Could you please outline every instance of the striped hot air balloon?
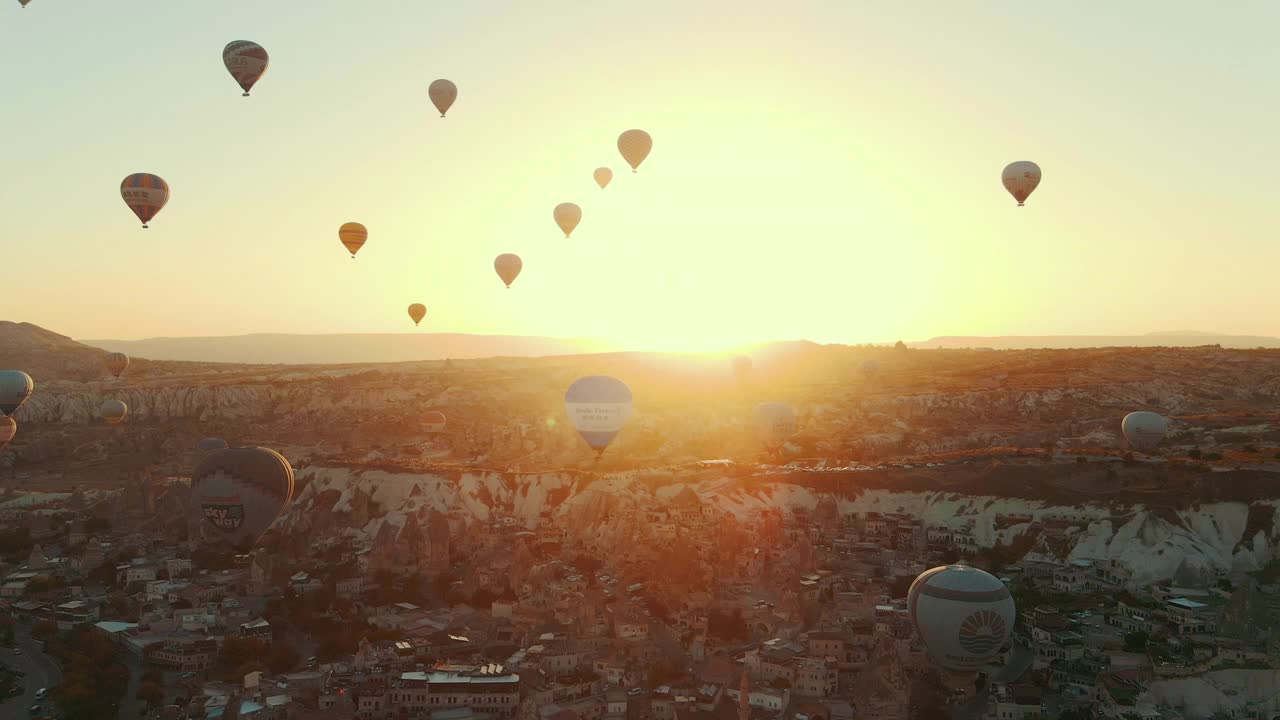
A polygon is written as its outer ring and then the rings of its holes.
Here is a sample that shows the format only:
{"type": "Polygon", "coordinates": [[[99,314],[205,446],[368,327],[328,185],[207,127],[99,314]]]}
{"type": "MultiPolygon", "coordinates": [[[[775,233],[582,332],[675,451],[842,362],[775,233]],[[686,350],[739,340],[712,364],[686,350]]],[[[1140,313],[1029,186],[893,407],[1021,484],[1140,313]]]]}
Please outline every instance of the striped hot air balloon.
{"type": "Polygon", "coordinates": [[[356,254],[367,241],[368,236],[368,232],[366,228],[363,224],[356,222],[348,222],[341,226],[338,233],[340,241],[343,245],[350,253],[353,260],[356,254]]]}
{"type": "Polygon", "coordinates": [[[128,355],[118,352],[107,353],[107,355],[104,360],[104,364],[109,373],[118,379],[123,372],[128,368],[130,361],[128,355]]]}
{"type": "Polygon", "coordinates": [[[250,41],[236,40],[226,45],[223,52],[224,64],[229,72],[242,89],[244,97],[248,97],[252,88],[268,68],[269,58],[267,51],[256,43],[250,41]]]}
{"type": "Polygon", "coordinates": [[[122,182],[120,190],[123,199],[128,206],[143,223],[142,227],[147,228],[149,223],[167,203],[170,196],[169,185],[159,176],[148,173],[135,173],[125,178],[122,182]]]}

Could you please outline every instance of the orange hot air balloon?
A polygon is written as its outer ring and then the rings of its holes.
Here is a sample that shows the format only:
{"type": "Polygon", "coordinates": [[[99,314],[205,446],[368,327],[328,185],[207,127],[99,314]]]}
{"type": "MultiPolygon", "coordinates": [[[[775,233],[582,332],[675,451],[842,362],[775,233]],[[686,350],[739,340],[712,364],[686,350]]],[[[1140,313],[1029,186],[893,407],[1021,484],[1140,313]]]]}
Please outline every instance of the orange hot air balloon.
{"type": "Polygon", "coordinates": [[[127,177],[122,181],[120,190],[122,197],[127,205],[143,223],[142,228],[147,228],[149,223],[167,203],[170,195],[169,185],[157,175],[146,173],[135,173],[127,177]]]}
{"type": "Polygon", "coordinates": [[[104,360],[105,367],[117,380],[123,372],[127,369],[130,363],[130,359],[126,354],[118,352],[108,353],[104,360]]]}
{"type": "Polygon", "coordinates": [[[633,172],[637,171],[639,166],[648,156],[652,148],[653,142],[651,136],[643,130],[634,129],[623,132],[618,138],[617,145],[620,152],[629,165],[633,168],[633,172]]]}
{"type": "Polygon", "coordinates": [[[366,242],[368,237],[368,232],[365,226],[357,222],[348,222],[341,226],[338,233],[341,242],[350,253],[352,258],[355,258],[356,254],[366,242]]]}
{"type": "Polygon", "coordinates": [[[601,189],[606,188],[613,178],[613,174],[611,169],[606,167],[600,167],[595,170],[593,174],[594,179],[601,189]]]}
{"type": "Polygon", "coordinates": [[[426,315],[426,308],[423,304],[415,303],[408,306],[408,314],[415,323],[415,326],[419,325],[421,321],[426,315]]]}
{"type": "Polygon", "coordinates": [[[437,79],[430,84],[429,89],[429,96],[432,102],[441,114],[441,118],[445,117],[447,112],[457,99],[458,92],[458,88],[452,81],[445,79],[437,79]]]}
{"type": "Polygon", "coordinates": [[[566,239],[570,237],[572,232],[580,222],[582,217],[582,212],[579,206],[573,203],[562,203],[555,208],[553,215],[556,222],[560,228],[565,234],[566,239]]]}
{"type": "Polygon", "coordinates": [[[239,40],[230,42],[224,49],[223,54],[224,64],[229,72],[242,89],[244,97],[248,97],[252,88],[268,68],[269,58],[267,51],[255,42],[239,40]]]}
{"type": "Polygon", "coordinates": [[[16,436],[17,430],[17,422],[10,417],[4,415],[0,415],[0,451],[3,451],[9,442],[16,436]]]}
{"type": "Polygon", "coordinates": [[[522,269],[522,259],[517,255],[508,253],[500,255],[495,259],[494,264],[495,270],[508,289],[518,276],[522,269]]]}

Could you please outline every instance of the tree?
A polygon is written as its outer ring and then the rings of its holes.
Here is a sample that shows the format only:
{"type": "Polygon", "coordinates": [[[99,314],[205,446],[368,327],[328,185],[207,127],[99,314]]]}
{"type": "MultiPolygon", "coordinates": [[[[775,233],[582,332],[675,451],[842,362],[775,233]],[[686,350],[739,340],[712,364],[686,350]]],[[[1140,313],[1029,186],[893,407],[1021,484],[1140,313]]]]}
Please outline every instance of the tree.
{"type": "Polygon", "coordinates": [[[1146,650],[1147,644],[1149,639],[1147,633],[1140,631],[1136,631],[1125,634],[1124,639],[1125,649],[1130,652],[1142,652],[1146,650]]]}
{"type": "Polygon", "coordinates": [[[908,348],[903,341],[899,340],[894,345],[895,350],[905,350],[908,348]]]}
{"type": "Polygon", "coordinates": [[[301,659],[299,651],[291,643],[281,640],[273,643],[267,658],[268,669],[274,674],[279,674],[287,672],[295,667],[301,659]]]}

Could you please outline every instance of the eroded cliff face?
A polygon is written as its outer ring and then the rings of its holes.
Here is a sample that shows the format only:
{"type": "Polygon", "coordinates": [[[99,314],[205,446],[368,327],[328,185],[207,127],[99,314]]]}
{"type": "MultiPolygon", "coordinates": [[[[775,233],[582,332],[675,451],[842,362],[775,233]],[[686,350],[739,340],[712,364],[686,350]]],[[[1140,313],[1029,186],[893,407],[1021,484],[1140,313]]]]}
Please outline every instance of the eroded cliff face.
{"type": "Polygon", "coordinates": [[[1132,573],[1131,586],[1136,588],[1194,572],[1206,579],[1260,569],[1277,556],[1280,539],[1280,499],[1203,503],[1186,509],[1094,503],[1069,504],[943,491],[899,491],[882,489],[830,492],[791,482],[675,470],[669,471],[669,481],[652,482],[652,474],[624,473],[599,477],[565,473],[522,474],[490,472],[416,473],[316,465],[299,474],[305,486],[276,527],[283,532],[306,532],[310,537],[345,536],[369,542],[385,524],[401,527],[409,516],[431,510],[448,513],[466,523],[487,523],[498,517],[509,517],[530,530],[550,523],[582,538],[622,542],[633,534],[627,526],[641,521],[643,509],[668,506],[691,490],[701,503],[745,521],[759,510],[817,510],[820,503],[833,504],[843,516],[869,512],[902,513],[922,518],[927,525],[971,533],[980,548],[999,546],[1027,549],[1023,557],[1063,563],[1073,560],[1115,560],[1132,573]]]}

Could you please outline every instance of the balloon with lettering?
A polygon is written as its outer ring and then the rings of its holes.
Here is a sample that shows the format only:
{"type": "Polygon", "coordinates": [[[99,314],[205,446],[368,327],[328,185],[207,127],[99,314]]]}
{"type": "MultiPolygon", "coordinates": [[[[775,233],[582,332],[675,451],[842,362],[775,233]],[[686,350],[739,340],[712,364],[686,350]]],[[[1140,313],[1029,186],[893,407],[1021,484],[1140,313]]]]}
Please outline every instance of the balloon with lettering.
{"type": "Polygon", "coordinates": [[[1024,206],[1025,201],[1036,188],[1041,180],[1041,170],[1036,163],[1029,161],[1020,161],[1011,163],[1005,167],[1002,173],[1002,182],[1007,191],[1017,200],[1018,206],[1024,206]]]}
{"type": "Polygon", "coordinates": [[[223,438],[210,437],[200,440],[196,448],[201,451],[206,452],[229,448],[228,444],[223,438]]]}
{"type": "Polygon", "coordinates": [[[632,168],[635,173],[639,166],[647,157],[651,151],[653,143],[651,136],[645,131],[637,129],[633,129],[624,132],[618,137],[617,146],[622,156],[632,168]]]}
{"type": "Polygon", "coordinates": [[[340,240],[343,245],[350,253],[353,260],[356,256],[356,254],[367,241],[368,236],[368,232],[365,226],[357,222],[347,222],[341,226],[338,233],[340,240]]]}
{"type": "Polygon", "coordinates": [[[454,83],[446,79],[437,79],[431,83],[428,90],[430,99],[437,109],[441,114],[441,118],[445,117],[447,112],[457,99],[458,89],[454,83]]]}
{"type": "Polygon", "coordinates": [[[211,529],[209,533],[242,552],[248,551],[276,519],[291,500],[294,486],[294,472],[288,461],[276,451],[264,448],[237,448],[216,450],[205,454],[193,473],[191,483],[193,512],[211,529]]]}
{"type": "Polygon", "coordinates": [[[2,451],[16,435],[17,431],[17,424],[15,420],[8,416],[0,415],[0,451],[2,451]]]}
{"type": "Polygon", "coordinates": [[[582,216],[582,212],[579,206],[573,203],[562,203],[555,208],[553,215],[557,224],[564,233],[566,238],[570,237],[572,232],[577,226],[581,220],[582,216]]]}
{"type": "Polygon", "coordinates": [[[148,173],[136,173],[126,177],[122,182],[120,190],[123,200],[143,224],[143,229],[147,228],[149,223],[167,203],[170,196],[169,186],[163,179],[156,175],[148,173]]]}
{"type": "Polygon", "coordinates": [[[30,396],[34,390],[34,383],[30,375],[24,372],[15,370],[2,370],[0,374],[0,413],[7,416],[11,416],[30,396]]]}
{"type": "Polygon", "coordinates": [[[507,253],[498,256],[494,262],[494,268],[500,278],[508,289],[518,276],[522,269],[522,260],[518,255],[507,253]]]}
{"type": "Polygon", "coordinates": [[[130,359],[126,354],[118,352],[107,353],[104,362],[106,368],[111,375],[117,378],[127,369],[130,363],[130,359]]]}
{"type": "Polygon", "coordinates": [[[415,303],[408,306],[408,314],[415,323],[415,326],[419,325],[421,321],[426,315],[426,308],[423,304],[415,303]]]}
{"type": "Polygon", "coordinates": [[[565,396],[565,406],[568,417],[581,436],[596,453],[598,459],[625,424],[632,411],[632,395],[630,389],[620,380],[607,376],[588,376],[575,381],[568,389],[565,396]]]}
{"type": "Polygon", "coordinates": [[[267,51],[255,42],[239,40],[227,44],[223,52],[224,64],[229,72],[242,89],[244,97],[248,97],[252,88],[267,70],[269,62],[269,57],[267,51]]]}
{"type": "Polygon", "coordinates": [[[430,411],[423,416],[423,420],[424,428],[426,432],[436,433],[443,432],[446,426],[446,417],[442,412],[436,411],[430,411]]]}
{"type": "Polygon", "coordinates": [[[1122,431],[1130,446],[1139,450],[1148,450],[1157,446],[1166,434],[1168,427],[1168,419],[1156,413],[1144,411],[1128,413],[1122,420],[1122,431]]]}
{"type": "Polygon", "coordinates": [[[766,448],[771,451],[778,451],[797,431],[797,422],[794,410],[788,404],[773,402],[760,404],[755,410],[755,423],[758,437],[766,448]]]}
{"type": "Polygon", "coordinates": [[[1016,619],[1015,603],[1007,586],[994,576],[980,569],[960,564],[930,569],[919,575],[909,588],[907,601],[909,616],[931,659],[942,669],[957,672],[977,671],[993,661],[1008,641],[1016,619]]]}
{"type": "Polygon", "coordinates": [[[121,424],[125,419],[128,414],[128,408],[125,403],[117,399],[106,399],[100,407],[100,417],[109,425],[115,426],[121,424]]]}
{"type": "Polygon", "coordinates": [[[613,177],[613,173],[611,169],[606,167],[600,167],[595,170],[593,174],[594,179],[601,189],[607,188],[613,177]]]}

